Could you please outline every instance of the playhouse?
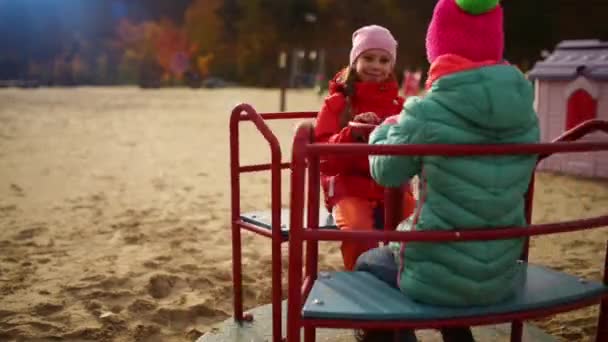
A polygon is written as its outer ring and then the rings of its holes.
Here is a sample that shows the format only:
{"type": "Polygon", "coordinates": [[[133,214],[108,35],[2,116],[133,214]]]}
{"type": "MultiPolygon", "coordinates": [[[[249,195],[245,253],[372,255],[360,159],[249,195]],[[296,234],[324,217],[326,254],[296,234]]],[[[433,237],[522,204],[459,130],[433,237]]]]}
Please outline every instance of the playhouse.
{"type": "MultiPolygon", "coordinates": [[[[541,141],[546,142],[551,141],[570,129],[585,121],[594,119],[608,120],[608,43],[597,40],[572,40],[559,43],[553,53],[548,56],[545,60],[537,62],[527,76],[534,82],[535,92],[535,107],[539,116],[541,131],[541,141]]],[[[590,153],[565,154],[552,157],[539,165],[539,169],[548,170],[590,177],[608,177],[608,152],[590,153]]],[[[593,134],[584,139],[591,142],[599,139],[597,134],[593,134]]]]}

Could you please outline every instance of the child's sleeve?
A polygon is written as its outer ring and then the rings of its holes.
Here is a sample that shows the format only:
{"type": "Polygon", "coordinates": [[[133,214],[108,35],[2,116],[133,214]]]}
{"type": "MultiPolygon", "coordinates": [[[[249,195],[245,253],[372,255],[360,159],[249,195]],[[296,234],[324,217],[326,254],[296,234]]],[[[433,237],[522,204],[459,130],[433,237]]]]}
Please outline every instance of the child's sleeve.
{"type": "MultiPolygon", "coordinates": [[[[346,105],[346,100],[342,94],[334,94],[326,99],[321,109],[318,114],[315,125],[315,142],[324,143],[352,143],[357,141],[353,137],[351,128],[347,126],[343,128],[340,127],[340,116],[346,105]]],[[[325,155],[321,157],[320,164],[321,171],[327,175],[335,175],[339,173],[353,168],[353,162],[352,158],[341,156],[327,156],[325,155]]]]}
{"type": "MultiPolygon", "coordinates": [[[[418,119],[413,111],[408,110],[408,104],[400,115],[397,123],[384,123],[371,133],[369,143],[373,145],[419,144],[424,144],[424,133],[426,125],[423,120],[418,119]]],[[[371,174],[374,180],[381,185],[387,187],[397,187],[408,181],[421,170],[421,158],[417,156],[374,155],[369,157],[371,174]]]]}
{"type": "Polygon", "coordinates": [[[351,130],[348,126],[343,128],[339,126],[340,116],[346,105],[346,101],[343,95],[339,94],[334,94],[326,99],[317,116],[315,127],[315,142],[332,143],[336,143],[355,142],[352,137],[351,130]]]}

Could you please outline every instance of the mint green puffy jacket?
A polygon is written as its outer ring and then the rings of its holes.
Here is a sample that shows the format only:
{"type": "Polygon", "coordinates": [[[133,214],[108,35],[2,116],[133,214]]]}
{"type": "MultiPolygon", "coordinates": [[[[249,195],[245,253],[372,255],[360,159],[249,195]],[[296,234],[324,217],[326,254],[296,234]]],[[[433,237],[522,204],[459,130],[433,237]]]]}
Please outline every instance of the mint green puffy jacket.
{"type": "MultiPolygon", "coordinates": [[[[516,68],[506,65],[496,65],[451,74],[438,79],[424,98],[409,98],[396,124],[379,126],[370,137],[370,144],[493,144],[534,143],[539,141],[538,119],[533,107],[533,87],[516,68]]],[[[370,161],[372,177],[383,186],[397,186],[417,175],[421,178],[420,197],[416,218],[404,221],[398,229],[433,230],[447,230],[512,226],[525,226],[524,197],[538,156],[526,155],[511,156],[440,157],[371,156],[370,161]]],[[[415,300],[425,303],[448,306],[488,305],[502,301],[512,294],[515,282],[519,280],[516,264],[523,247],[523,239],[445,243],[406,243],[398,254],[401,269],[399,281],[401,291],[415,300]]]]}

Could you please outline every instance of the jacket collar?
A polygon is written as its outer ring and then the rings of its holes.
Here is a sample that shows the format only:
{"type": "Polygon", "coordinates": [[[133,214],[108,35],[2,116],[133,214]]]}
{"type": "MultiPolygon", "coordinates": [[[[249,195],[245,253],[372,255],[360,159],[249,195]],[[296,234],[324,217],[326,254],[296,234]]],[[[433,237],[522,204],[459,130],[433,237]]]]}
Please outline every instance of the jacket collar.
{"type": "Polygon", "coordinates": [[[500,64],[508,64],[504,61],[489,60],[477,62],[478,61],[472,61],[464,57],[454,54],[446,54],[437,58],[431,65],[429,71],[427,80],[425,84],[425,89],[430,89],[433,83],[438,79],[444,76],[455,73],[478,68],[500,64]]]}

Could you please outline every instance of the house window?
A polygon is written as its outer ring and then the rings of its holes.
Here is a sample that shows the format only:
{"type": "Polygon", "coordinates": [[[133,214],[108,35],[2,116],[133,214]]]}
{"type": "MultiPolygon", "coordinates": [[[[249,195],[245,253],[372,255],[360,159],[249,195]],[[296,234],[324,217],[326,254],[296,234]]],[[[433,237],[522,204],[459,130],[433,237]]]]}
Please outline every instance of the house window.
{"type": "Polygon", "coordinates": [[[565,126],[566,130],[573,128],[588,120],[596,119],[597,115],[597,100],[592,97],[585,89],[578,89],[569,96],[567,104],[567,114],[565,126]]]}

